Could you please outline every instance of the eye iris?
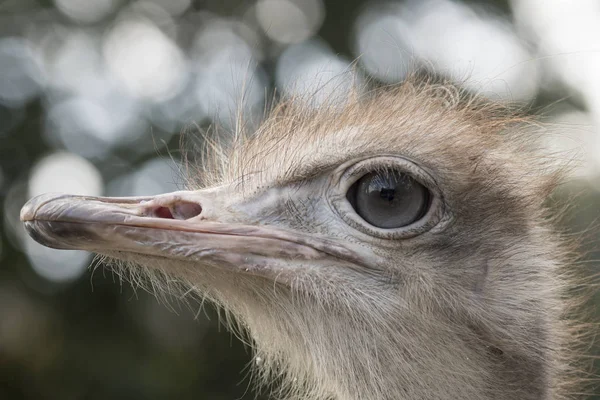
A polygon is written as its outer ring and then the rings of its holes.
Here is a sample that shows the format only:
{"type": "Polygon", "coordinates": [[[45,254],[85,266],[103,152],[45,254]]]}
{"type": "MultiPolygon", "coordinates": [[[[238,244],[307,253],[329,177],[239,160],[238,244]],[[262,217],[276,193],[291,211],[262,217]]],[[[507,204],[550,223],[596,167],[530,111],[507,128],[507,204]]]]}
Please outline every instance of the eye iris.
{"type": "Polygon", "coordinates": [[[425,187],[408,175],[394,170],[386,170],[386,171],[370,173],[364,176],[355,183],[348,193],[348,197],[358,214],[366,221],[372,225],[380,228],[389,229],[397,228],[409,225],[423,217],[427,210],[429,203],[429,192],[425,187]]]}

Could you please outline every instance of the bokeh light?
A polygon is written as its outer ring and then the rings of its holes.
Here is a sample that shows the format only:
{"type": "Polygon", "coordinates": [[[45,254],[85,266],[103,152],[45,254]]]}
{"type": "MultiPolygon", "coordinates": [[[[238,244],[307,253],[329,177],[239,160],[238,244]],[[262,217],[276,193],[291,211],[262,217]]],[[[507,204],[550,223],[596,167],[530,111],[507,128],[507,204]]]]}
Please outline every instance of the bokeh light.
{"type": "MultiPolygon", "coordinates": [[[[103,182],[99,171],[88,161],[71,153],[63,152],[57,152],[40,159],[32,170],[29,182],[29,198],[48,192],[57,192],[97,196],[101,195],[103,191],[103,182]]],[[[44,278],[56,282],[61,282],[74,280],[83,274],[90,261],[89,253],[82,251],[64,251],[52,249],[41,245],[28,237],[25,240],[25,252],[34,270],[44,278]]]]}
{"type": "Polygon", "coordinates": [[[267,36],[274,41],[286,44],[302,42],[315,34],[320,27],[324,19],[325,8],[321,0],[259,0],[256,5],[256,15],[261,27],[267,36]]]}
{"type": "MultiPolygon", "coordinates": [[[[92,97],[101,96],[106,90],[109,78],[105,72],[101,52],[101,40],[92,32],[76,29],[58,29],[48,32],[48,36],[44,37],[37,46],[42,47],[50,47],[53,51],[41,50],[44,55],[44,66],[50,88],[59,93],[77,93],[92,97]]],[[[53,94],[49,93],[51,99],[53,94]]]]}
{"type": "Polygon", "coordinates": [[[107,191],[109,196],[143,196],[159,194],[174,191],[181,189],[181,173],[179,165],[175,163],[169,158],[160,157],[149,160],[131,173],[117,177],[108,184],[107,191]]]}
{"type": "Polygon", "coordinates": [[[31,266],[38,275],[51,282],[62,283],[73,281],[83,275],[91,261],[91,254],[87,252],[79,250],[71,250],[67,251],[54,249],[46,247],[36,242],[28,236],[25,240],[24,249],[31,266]]]}
{"type": "Polygon", "coordinates": [[[193,44],[193,57],[192,61],[193,69],[196,74],[195,91],[196,99],[199,109],[204,117],[210,120],[215,119],[225,126],[232,126],[241,106],[248,119],[252,120],[252,114],[261,111],[265,100],[266,81],[262,68],[258,65],[251,48],[248,44],[237,32],[241,23],[233,21],[216,20],[200,30],[193,44]]]}
{"type": "Polygon", "coordinates": [[[88,158],[105,158],[114,147],[132,142],[137,138],[147,133],[147,125],[140,115],[139,104],[133,101],[127,96],[120,96],[114,93],[106,93],[104,97],[94,98],[75,96],[68,98],[61,102],[57,102],[51,106],[46,117],[45,134],[50,144],[56,147],[62,147],[88,158]]]}
{"type": "Polygon", "coordinates": [[[62,13],[76,21],[87,23],[97,22],[111,13],[115,8],[119,0],[96,0],[92,1],[84,0],[54,0],[57,7],[62,13]]]}
{"type": "Polygon", "coordinates": [[[30,42],[23,38],[11,37],[7,38],[0,38],[0,105],[5,105],[11,107],[19,106],[34,98],[39,94],[43,80],[42,70],[39,64],[38,56],[30,42]]]}
{"type": "Polygon", "coordinates": [[[348,99],[348,94],[355,89],[359,89],[361,85],[360,78],[348,60],[335,55],[327,45],[320,41],[313,40],[288,47],[281,55],[277,63],[276,74],[276,85],[290,96],[310,99],[310,104],[315,107],[325,104],[336,104],[348,99]]]}
{"type": "Polygon", "coordinates": [[[598,155],[593,126],[593,120],[590,113],[567,106],[560,106],[545,123],[545,128],[544,143],[551,153],[556,159],[557,166],[563,165],[566,160],[582,160],[578,163],[574,163],[569,172],[574,178],[579,179],[588,180],[591,185],[600,189],[600,181],[595,178],[595,166],[597,162],[598,155]]]}
{"type": "Polygon", "coordinates": [[[191,0],[148,0],[151,2],[156,4],[173,16],[178,16],[184,13],[191,5],[191,0]]]}
{"type": "Polygon", "coordinates": [[[69,193],[82,195],[99,196],[103,193],[103,183],[102,178],[98,170],[90,162],[74,154],[65,152],[57,152],[46,156],[38,161],[32,170],[29,182],[29,196],[33,197],[44,193],[55,192],[69,193]]]}
{"type": "Polygon", "coordinates": [[[382,10],[373,10],[361,17],[357,22],[355,52],[361,64],[369,74],[386,83],[396,83],[402,81],[409,72],[411,66],[416,66],[416,56],[414,52],[411,36],[409,28],[402,18],[394,13],[389,13],[382,10]]]}
{"type": "Polygon", "coordinates": [[[537,44],[539,58],[542,63],[546,77],[548,90],[558,93],[564,90],[565,84],[589,111],[593,126],[593,139],[590,144],[594,174],[596,178],[600,172],[600,73],[600,40],[600,4],[593,0],[584,0],[571,4],[557,0],[539,1],[511,0],[517,24],[524,34],[537,44]]]}
{"type": "Polygon", "coordinates": [[[451,0],[409,1],[402,6],[375,6],[357,22],[356,50],[366,70],[386,82],[397,82],[403,79],[407,72],[420,66],[446,76],[474,91],[495,99],[526,102],[531,101],[537,93],[540,78],[536,61],[516,34],[509,21],[481,10],[475,10],[462,3],[451,0]]]}
{"type": "Polygon", "coordinates": [[[187,79],[186,63],[182,52],[160,29],[147,20],[123,20],[111,29],[105,40],[104,47],[104,56],[109,70],[123,87],[133,95],[141,98],[153,101],[163,100],[175,96],[181,89],[187,79]]]}

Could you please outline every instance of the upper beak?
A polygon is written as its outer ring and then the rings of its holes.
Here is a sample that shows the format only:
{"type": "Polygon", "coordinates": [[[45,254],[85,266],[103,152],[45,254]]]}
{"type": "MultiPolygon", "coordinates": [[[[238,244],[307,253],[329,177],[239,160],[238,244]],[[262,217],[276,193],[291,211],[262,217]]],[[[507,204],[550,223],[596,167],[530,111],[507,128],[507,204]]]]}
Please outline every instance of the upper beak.
{"type": "Polygon", "coordinates": [[[306,260],[331,259],[355,261],[357,256],[353,251],[338,243],[321,239],[317,240],[306,234],[253,223],[244,223],[244,216],[234,215],[217,201],[214,190],[201,191],[184,191],[150,197],[113,198],[64,195],[42,195],[32,199],[21,209],[21,218],[29,235],[44,246],[62,249],[80,249],[109,254],[120,252],[141,254],[146,256],[208,262],[219,266],[240,268],[247,272],[259,274],[283,272],[272,270],[276,264],[281,268],[284,264],[306,260]]]}

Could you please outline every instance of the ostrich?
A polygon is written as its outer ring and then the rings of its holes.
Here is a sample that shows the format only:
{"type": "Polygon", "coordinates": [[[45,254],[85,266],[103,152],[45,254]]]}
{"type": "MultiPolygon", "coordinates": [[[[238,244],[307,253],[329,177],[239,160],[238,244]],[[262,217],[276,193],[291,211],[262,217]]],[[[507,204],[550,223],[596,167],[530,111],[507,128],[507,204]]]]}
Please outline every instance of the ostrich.
{"type": "Polygon", "coordinates": [[[300,99],[284,101],[273,109],[252,135],[240,130],[226,146],[213,141],[194,173],[190,173],[189,190],[148,197],[110,198],[50,194],[33,198],[22,209],[21,218],[29,235],[45,246],[62,249],[86,249],[116,260],[133,274],[147,273],[153,280],[169,277],[165,290],[186,290],[221,306],[231,326],[249,334],[257,362],[256,377],[263,383],[280,382],[279,398],[353,400],[380,399],[542,400],[571,398],[570,383],[574,368],[571,349],[576,337],[569,317],[567,266],[569,248],[548,222],[545,200],[560,181],[562,173],[535,144],[534,124],[504,107],[446,84],[410,80],[396,87],[378,89],[340,104],[312,107],[300,99]]]}

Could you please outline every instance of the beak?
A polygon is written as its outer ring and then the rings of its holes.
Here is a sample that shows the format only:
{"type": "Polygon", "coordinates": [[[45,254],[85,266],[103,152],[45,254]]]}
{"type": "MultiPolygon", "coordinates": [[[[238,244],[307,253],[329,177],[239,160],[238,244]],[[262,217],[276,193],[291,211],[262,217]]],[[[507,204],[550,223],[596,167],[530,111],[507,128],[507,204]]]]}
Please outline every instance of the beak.
{"type": "Polygon", "coordinates": [[[21,218],[29,235],[44,246],[60,249],[81,249],[109,255],[128,253],[133,257],[137,256],[176,259],[192,262],[200,262],[258,275],[282,276],[290,264],[314,265],[316,260],[357,261],[358,254],[342,245],[333,241],[313,238],[309,235],[254,223],[243,224],[244,216],[236,215],[218,199],[219,193],[213,190],[183,191],[149,197],[112,198],[48,194],[36,197],[27,202],[21,211],[21,218]]]}

